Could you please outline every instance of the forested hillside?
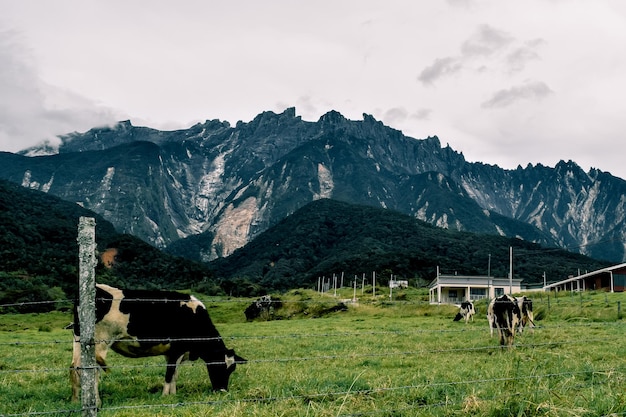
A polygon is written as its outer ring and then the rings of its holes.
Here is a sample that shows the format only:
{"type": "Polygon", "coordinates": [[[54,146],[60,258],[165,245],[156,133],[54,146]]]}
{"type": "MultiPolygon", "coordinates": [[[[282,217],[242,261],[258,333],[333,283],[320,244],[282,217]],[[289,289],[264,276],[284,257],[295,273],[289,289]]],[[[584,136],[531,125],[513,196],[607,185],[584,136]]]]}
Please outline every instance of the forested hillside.
{"type": "MultiPolygon", "coordinates": [[[[97,281],[133,287],[188,288],[195,284],[202,284],[205,291],[220,290],[210,284],[210,274],[204,265],[165,254],[135,237],[117,233],[111,224],[100,216],[79,206],[41,192],[27,189],[12,183],[0,181],[0,305],[73,299],[77,287],[78,251],[77,234],[78,218],[83,216],[96,218],[96,239],[99,251],[113,247],[119,251],[112,269],[106,269],[100,264],[97,270],[97,281]]],[[[12,307],[3,311],[42,311],[58,308],[60,304],[43,303],[12,307]]]]}
{"type": "Polygon", "coordinates": [[[514,275],[528,283],[540,282],[544,270],[551,281],[582,271],[605,267],[607,263],[556,249],[547,249],[521,240],[445,230],[393,211],[323,199],[309,204],[288,217],[230,256],[205,265],[198,261],[203,247],[203,235],[178,242],[167,254],[133,236],[118,234],[110,223],[89,210],[43,193],[0,180],[0,305],[30,303],[1,311],[43,311],[69,305],[66,301],[62,303],[29,304],[37,301],[70,300],[75,296],[77,285],[78,251],[76,238],[78,218],[82,216],[96,217],[96,237],[99,253],[114,247],[117,253],[110,269],[99,263],[96,273],[98,282],[133,288],[190,289],[209,294],[256,295],[295,288],[314,288],[319,277],[344,273],[346,280],[376,271],[380,284],[385,285],[391,274],[411,281],[412,285],[425,284],[434,277],[437,266],[445,273],[486,274],[490,254],[492,275],[507,276],[509,245],[514,247],[514,275]]]}
{"type": "MultiPolygon", "coordinates": [[[[605,267],[609,263],[554,248],[546,248],[518,239],[454,231],[438,228],[406,215],[392,211],[323,199],[309,204],[288,217],[230,256],[209,263],[216,276],[228,280],[221,286],[236,293],[258,293],[270,290],[284,290],[296,287],[315,287],[319,277],[343,273],[347,280],[376,270],[381,284],[385,286],[391,274],[399,278],[412,280],[412,284],[425,284],[434,278],[438,266],[442,273],[453,274],[487,275],[490,261],[492,276],[507,277],[509,269],[509,246],[514,248],[514,277],[523,279],[525,284],[543,283],[543,272],[552,282],[582,271],[605,267]]],[[[199,237],[195,237],[186,247],[181,240],[172,249],[173,253],[199,256],[198,251],[202,246],[199,237]]]]}

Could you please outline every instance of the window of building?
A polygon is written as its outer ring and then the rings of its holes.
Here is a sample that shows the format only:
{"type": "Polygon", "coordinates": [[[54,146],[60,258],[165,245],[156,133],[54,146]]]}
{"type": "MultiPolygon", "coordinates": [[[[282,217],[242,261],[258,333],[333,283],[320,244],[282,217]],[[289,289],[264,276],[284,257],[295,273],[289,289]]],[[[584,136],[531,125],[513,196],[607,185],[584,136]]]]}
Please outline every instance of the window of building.
{"type": "Polygon", "coordinates": [[[501,288],[498,287],[494,288],[494,293],[496,297],[503,295],[504,295],[504,288],[501,288]]]}
{"type": "Polygon", "coordinates": [[[449,290],[448,293],[449,298],[457,298],[457,290],[449,290]]]}

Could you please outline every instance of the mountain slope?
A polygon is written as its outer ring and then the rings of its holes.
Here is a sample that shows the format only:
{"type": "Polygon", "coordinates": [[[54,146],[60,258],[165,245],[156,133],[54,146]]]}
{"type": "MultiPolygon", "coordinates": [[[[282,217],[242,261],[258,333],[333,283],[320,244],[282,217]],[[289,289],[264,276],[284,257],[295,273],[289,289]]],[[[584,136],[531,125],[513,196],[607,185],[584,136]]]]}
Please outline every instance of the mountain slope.
{"type": "MultiPolygon", "coordinates": [[[[0,177],[82,204],[109,219],[121,232],[133,234],[161,248],[179,239],[208,231],[213,238],[205,256],[207,260],[227,256],[299,208],[316,199],[328,198],[395,210],[439,226],[451,229],[518,237],[547,245],[555,244],[616,262],[626,260],[626,182],[598,170],[585,173],[574,162],[561,162],[554,169],[538,165],[509,171],[487,164],[466,162],[462,154],[441,145],[437,136],[419,140],[410,138],[367,115],[360,121],[351,121],[332,110],[315,122],[304,122],[291,108],[280,114],[265,111],[248,123],[239,122],[236,126],[214,120],[182,130],[168,132],[132,126],[129,122],[65,136],[58,155],[31,157],[0,153],[0,177]]],[[[23,155],[38,153],[36,149],[29,149],[23,155]]]]}
{"type": "MultiPolygon", "coordinates": [[[[111,223],[95,213],[80,206],[41,192],[27,189],[12,183],[0,180],[0,294],[0,304],[72,299],[77,292],[78,260],[77,228],[79,216],[92,217],[96,219],[96,240],[99,252],[103,252],[108,248],[116,248],[116,255],[111,269],[106,269],[100,264],[97,270],[97,281],[135,287],[188,288],[202,283],[204,291],[215,292],[220,289],[211,282],[212,277],[209,271],[201,264],[165,254],[135,237],[117,233],[111,223]]],[[[35,304],[19,307],[20,311],[54,309],[54,304],[35,304]]]]}
{"type": "MultiPolygon", "coordinates": [[[[509,246],[514,247],[514,276],[524,279],[525,284],[542,283],[544,271],[550,280],[559,280],[577,272],[605,267],[608,263],[553,248],[545,248],[518,239],[453,231],[439,228],[395,211],[322,199],[308,204],[266,231],[228,257],[213,261],[210,265],[216,276],[234,281],[239,285],[248,282],[267,290],[281,290],[300,287],[314,287],[320,277],[345,274],[347,280],[377,271],[382,286],[392,273],[404,278],[426,282],[434,278],[438,267],[445,273],[474,274],[486,275],[490,258],[493,276],[506,277],[509,271],[509,246]]],[[[194,237],[194,244],[185,245],[185,240],[177,242],[169,250],[179,255],[198,256],[198,237],[194,237]]]]}

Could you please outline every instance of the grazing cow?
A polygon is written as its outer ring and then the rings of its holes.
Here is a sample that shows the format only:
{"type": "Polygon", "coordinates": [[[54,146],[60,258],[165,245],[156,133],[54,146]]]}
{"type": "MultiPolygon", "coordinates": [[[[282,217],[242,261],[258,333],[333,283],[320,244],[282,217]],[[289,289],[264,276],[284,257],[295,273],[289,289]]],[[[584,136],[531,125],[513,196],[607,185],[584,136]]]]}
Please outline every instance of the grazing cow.
{"type": "Polygon", "coordinates": [[[473,321],[473,317],[475,313],[475,309],[473,303],[470,301],[464,301],[461,305],[459,311],[456,316],[455,315],[454,321],[460,321],[463,317],[465,320],[466,324],[468,323],[470,319],[473,321]]]}
{"type": "Polygon", "coordinates": [[[271,316],[276,308],[280,308],[282,306],[282,302],[277,298],[272,299],[271,295],[264,295],[249,305],[244,312],[246,317],[247,321],[251,321],[258,317],[262,316],[267,317],[271,316]]]}
{"type": "MultiPolygon", "coordinates": [[[[115,352],[131,358],[165,355],[167,362],[163,395],[176,394],[177,367],[182,361],[202,359],[206,364],[213,390],[227,390],[230,375],[236,369],[236,363],[245,363],[246,360],[236,355],[233,349],[227,349],[217,330],[213,324],[205,307],[199,300],[192,296],[175,292],[157,291],[123,290],[100,284],[96,284],[96,303],[95,350],[97,363],[106,370],[105,358],[109,347],[115,352]]],[[[78,369],[80,365],[80,330],[78,321],[75,314],[73,359],[70,371],[70,377],[72,384],[72,399],[77,402],[80,385],[78,369]]]]}
{"type": "Polygon", "coordinates": [[[510,347],[513,345],[515,333],[521,320],[521,313],[517,301],[514,297],[507,295],[503,295],[492,300],[488,308],[488,319],[490,326],[492,336],[493,334],[493,329],[497,329],[499,336],[500,344],[505,346],[505,342],[510,347]]]}
{"type": "Polygon", "coordinates": [[[532,333],[532,329],[535,325],[534,323],[533,306],[532,299],[525,296],[521,296],[523,297],[516,298],[519,309],[521,314],[521,318],[518,329],[518,333],[522,333],[524,327],[530,327],[532,333]]]}

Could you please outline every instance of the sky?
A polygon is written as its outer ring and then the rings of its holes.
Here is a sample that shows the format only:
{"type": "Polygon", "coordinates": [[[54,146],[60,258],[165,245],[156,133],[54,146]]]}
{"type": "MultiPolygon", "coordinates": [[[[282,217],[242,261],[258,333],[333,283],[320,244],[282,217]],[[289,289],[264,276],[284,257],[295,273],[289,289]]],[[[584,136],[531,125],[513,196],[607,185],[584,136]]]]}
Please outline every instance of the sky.
{"type": "Polygon", "coordinates": [[[15,152],[46,140],[54,143],[57,136],[130,119],[134,125],[166,130],[183,129],[207,120],[248,122],[263,111],[281,112],[292,106],[304,120],[315,121],[332,109],[352,120],[362,120],[365,113],[417,140],[436,135],[443,145],[463,153],[467,161],[494,164],[509,170],[539,163],[553,167],[561,160],[573,160],[586,171],[593,167],[626,179],[626,2],[622,0],[430,0],[426,1],[398,0],[227,0],[132,0],[0,0],[0,151],[15,152]]]}

